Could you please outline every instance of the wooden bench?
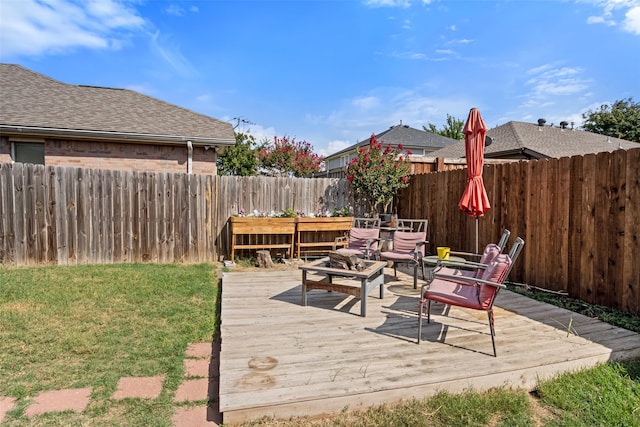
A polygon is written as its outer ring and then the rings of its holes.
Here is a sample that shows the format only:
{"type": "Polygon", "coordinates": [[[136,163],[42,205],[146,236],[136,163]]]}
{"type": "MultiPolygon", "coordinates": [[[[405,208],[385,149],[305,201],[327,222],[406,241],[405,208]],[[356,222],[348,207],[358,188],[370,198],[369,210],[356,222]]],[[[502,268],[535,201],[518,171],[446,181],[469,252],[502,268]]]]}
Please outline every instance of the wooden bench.
{"type": "MultiPolygon", "coordinates": [[[[297,251],[297,258],[300,258],[301,249],[306,248],[324,248],[326,249],[318,252],[328,252],[334,247],[336,234],[345,235],[352,227],[353,221],[353,217],[324,217],[310,218],[306,217],[304,218],[297,218],[297,239],[296,243],[297,251]],[[302,237],[304,233],[324,233],[332,239],[324,236],[325,240],[304,241],[302,237]]],[[[348,242],[338,242],[338,246],[346,246],[348,242]]]]}
{"type": "Polygon", "coordinates": [[[291,258],[294,252],[294,247],[296,227],[296,218],[274,218],[252,217],[230,217],[232,237],[231,244],[231,261],[234,262],[235,253],[236,249],[286,249],[291,258]],[[263,239],[271,240],[270,235],[283,235],[288,236],[287,242],[279,242],[263,241],[260,243],[243,243],[242,240],[238,244],[238,239],[242,239],[247,235],[264,235],[263,239]]]}

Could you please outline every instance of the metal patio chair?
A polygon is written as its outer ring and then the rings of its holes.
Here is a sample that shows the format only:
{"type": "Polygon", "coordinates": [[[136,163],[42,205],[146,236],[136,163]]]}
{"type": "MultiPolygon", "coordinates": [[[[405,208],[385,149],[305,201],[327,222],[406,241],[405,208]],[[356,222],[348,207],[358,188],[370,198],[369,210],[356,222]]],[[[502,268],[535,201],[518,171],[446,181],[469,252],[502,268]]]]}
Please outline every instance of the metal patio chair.
{"type": "Polygon", "coordinates": [[[518,237],[512,246],[508,254],[498,254],[487,268],[481,269],[482,273],[480,277],[444,274],[439,272],[435,273],[432,280],[422,286],[419,300],[418,333],[417,342],[420,343],[422,330],[422,318],[426,305],[427,321],[430,324],[430,310],[432,301],[440,302],[447,305],[478,310],[486,311],[488,316],[494,357],[497,357],[495,342],[495,334],[493,310],[493,305],[499,290],[506,287],[504,284],[510,272],[524,245],[524,240],[518,237]]]}

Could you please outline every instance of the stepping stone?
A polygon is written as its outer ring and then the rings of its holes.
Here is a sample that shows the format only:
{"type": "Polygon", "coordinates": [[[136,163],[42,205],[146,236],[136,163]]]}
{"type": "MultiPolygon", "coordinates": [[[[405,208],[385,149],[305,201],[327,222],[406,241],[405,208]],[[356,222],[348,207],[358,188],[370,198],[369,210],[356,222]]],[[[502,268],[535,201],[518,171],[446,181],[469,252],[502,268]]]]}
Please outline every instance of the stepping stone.
{"type": "Polygon", "coordinates": [[[29,417],[42,414],[49,412],[60,412],[69,410],[77,412],[82,412],[88,404],[92,390],[91,388],[81,388],[79,389],[68,389],[49,391],[40,393],[29,406],[25,409],[25,415],[29,417]]]}
{"type": "Polygon", "coordinates": [[[15,403],[16,399],[11,397],[0,397],[0,424],[1,424],[4,418],[7,413],[15,408],[15,403]]]}
{"type": "Polygon", "coordinates": [[[183,361],[185,370],[185,375],[188,377],[211,377],[215,372],[216,368],[213,362],[208,359],[186,359],[183,361]]]}
{"type": "Polygon", "coordinates": [[[119,380],[117,388],[112,397],[114,399],[137,398],[150,399],[154,399],[158,397],[162,390],[164,380],[164,376],[157,376],[155,377],[124,377],[119,380]]]}
{"type": "Polygon", "coordinates": [[[179,407],[175,409],[175,412],[172,418],[172,427],[218,427],[222,422],[222,418],[219,412],[219,405],[215,402],[214,407],[208,406],[186,407],[179,407]]]}
{"type": "Polygon", "coordinates": [[[215,386],[217,389],[217,383],[210,383],[211,380],[207,378],[201,379],[184,380],[179,387],[173,400],[175,402],[183,402],[205,400],[209,399],[209,388],[215,386]]]}
{"type": "Polygon", "coordinates": [[[209,358],[213,355],[212,342],[205,342],[203,343],[195,343],[189,344],[186,350],[186,356],[193,358],[209,358]]]}

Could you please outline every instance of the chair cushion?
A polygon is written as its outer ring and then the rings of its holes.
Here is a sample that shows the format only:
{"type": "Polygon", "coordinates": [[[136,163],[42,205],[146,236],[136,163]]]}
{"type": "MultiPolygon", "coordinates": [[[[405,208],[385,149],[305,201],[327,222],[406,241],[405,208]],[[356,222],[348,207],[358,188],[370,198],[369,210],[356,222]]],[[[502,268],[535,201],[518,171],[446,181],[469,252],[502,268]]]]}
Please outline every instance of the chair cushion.
{"type": "Polygon", "coordinates": [[[380,257],[382,260],[399,261],[413,261],[414,257],[412,253],[398,253],[394,251],[386,251],[380,253],[380,257]]]}
{"type": "MultiPolygon", "coordinates": [[[[393,236],[393,253],[413,253],[416,249],[416,244],[422,242],[426,241],[426,232],[406,232],[396,231],[393,236]]],[[[419,247],[419,251],[423,256],[425,250],[424,245],[419,247]]]]}
{"type": "MultiPolygon", "coordinates": [[[[348,249],[353,250],[362,250],[366,249],[367,242],[372,239],[378,239],[380,230],[373,228],[368,229],[366,228],[351,228],[349,232],[349,240],[348,249]]],[[[370,249],[374,251],[377,250],[378,245],[378,241],[374,240],[371,244],[370,249]]]]}
{"type": "MultiPolygon", "coordinates": [[[[479,261],[479,263],[487,265],[491,264],[497,255],[498,256],[501,252],[500,247],[495,244],[488,244],[485,249],[479,261]]],[[[475,273],[474,277],[481,278],[484,273],[485,269],[478,269],[475,273]]]]}
{"type": "Polygon", "coordinates": [[[422,296],[426,299],[436,301],[451,305],[475,309],[483,309],[478,299],[478,286],[471,284],[465,285],[451,281],[437,278],[433,280],[422,296]]]}
{"type": "MultiPolygon", "coordinates": [[[[511,258],[506,254],[502,254],[497,256],[494,260],[484,272],[481,278],[484,280],[502,284],[504,281],[511,264],[511,258]]],[[[479,284],[478,301],[483,310],[491,307],[493,303],[493,300],[499,289],[498,287],[484,284],[479,284]]]]}

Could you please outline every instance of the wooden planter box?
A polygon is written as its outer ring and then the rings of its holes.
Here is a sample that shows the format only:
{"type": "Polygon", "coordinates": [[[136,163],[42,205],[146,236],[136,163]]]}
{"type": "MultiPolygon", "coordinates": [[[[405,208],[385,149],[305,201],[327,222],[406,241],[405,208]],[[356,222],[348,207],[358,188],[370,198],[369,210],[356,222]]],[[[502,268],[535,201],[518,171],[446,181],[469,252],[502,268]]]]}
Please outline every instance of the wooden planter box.
{"type": "Polygon", "coordinates": [[[300,253],[302,248],[323,248],[327,253],[329,248],[333,247],[336,237],[346,234],[352,227],[354,217],[319,217],[313,218],[305,217],[303,218],[296,218],[297,228],[296,248],[297,252],[297,258],[300,258],[300,253]]]}
{"type": "Polygon", "coordinates": [[[236,249],[286,249],[290,257],[293,257],[295,244],[297,258],[300,258],[301,249],[313,249],[313,252],[327,252],[333,247],[336,237],[346,234],[352,227],[353,217],[281,218],[251,217],[230,217],[232,238],[231,243],[231,261],[234,261],[236,249]]]}
{"type": "Polygon", "coordinates": [[[277,218],[255,217],[230,217],[232,237],[231,244],[231,261],[234,261],[235,253],[235,249],[268,249],[277,248],[286,249],[290,258],[293,257],[296,227],[296,218],[277,218]],[[260,237],[246,239],[246,235],[264,235],[260,237]],[[282,237],[273,239],[268,235],[277,235],[282,237]]]}

